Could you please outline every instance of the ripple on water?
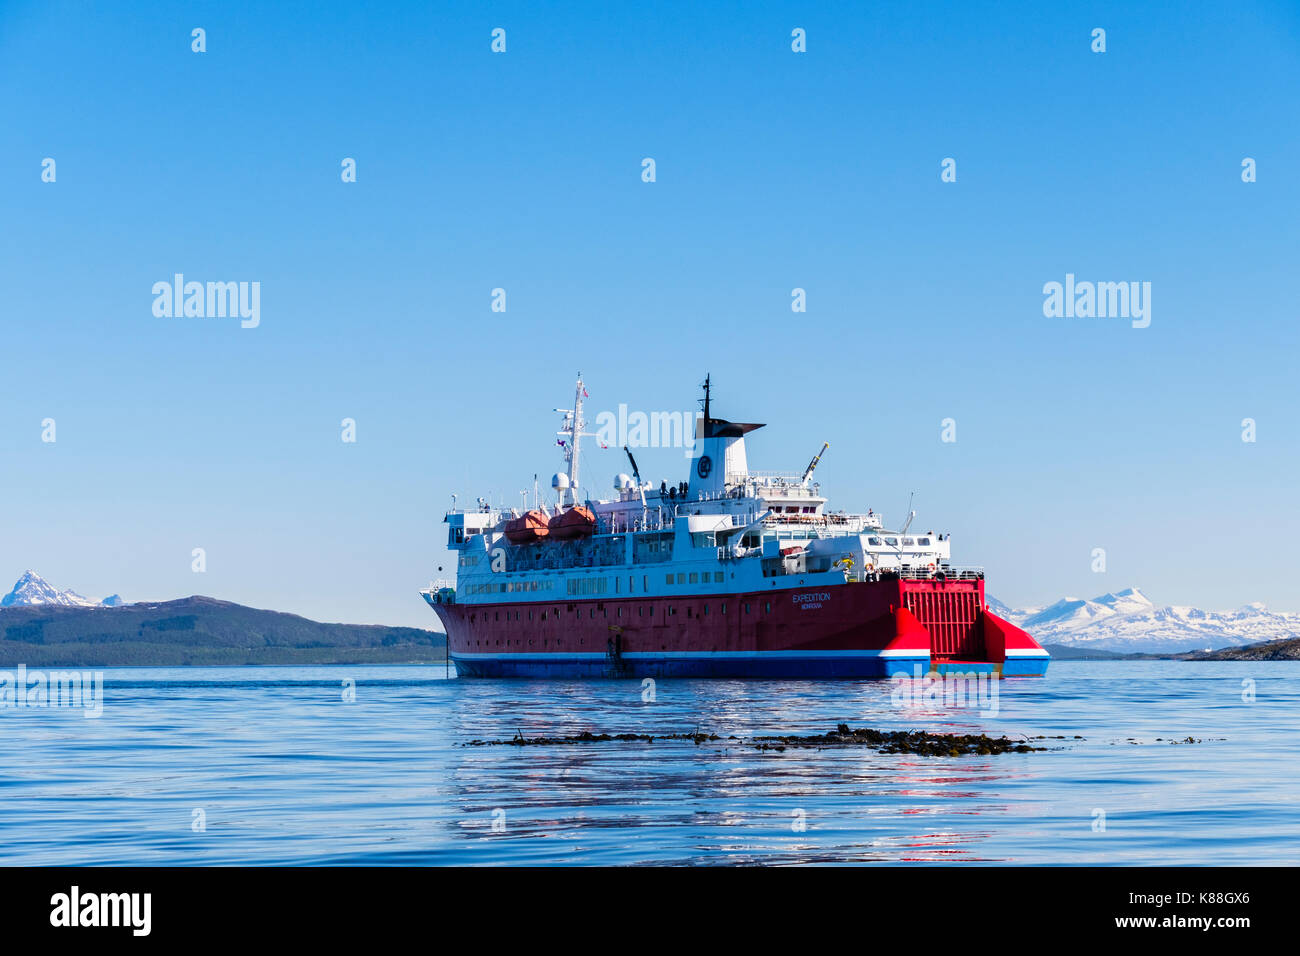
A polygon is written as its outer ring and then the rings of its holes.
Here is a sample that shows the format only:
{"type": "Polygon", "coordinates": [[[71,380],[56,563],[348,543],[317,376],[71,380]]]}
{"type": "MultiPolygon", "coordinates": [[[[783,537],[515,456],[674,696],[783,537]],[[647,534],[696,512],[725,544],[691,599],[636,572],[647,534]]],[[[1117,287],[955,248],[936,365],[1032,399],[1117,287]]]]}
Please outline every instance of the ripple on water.
{"type": "Polygon", "coordinates": [[[448,681],[441,666],[358,667],[138,668],[105,671],[104,716],[91,720],[68,710],[0,710],[7,747],[0,749],[0,862],[30,864],[403,864],[952,863],[1295,863],[1300,855],[1296,745],[1288,730],[1300,691],[1300,666],[1289,662],[1056,662],[1045,680],[1007,680],[999,688],[996,714],[936,704],[900,710],[888,682],[659,681],[654,702],[643,701],[641,682],[448,681]],[[820,734],[840,723],[878,728],[1056,737],[1046,752],[927,759],[862,749],[758,751],[747,739],[759,734],[820,734]],[[743,740],[607,743],[541,747],[464,747],[469,740],[593,732],[667,734],[698,730],[743,740]],[[1255,680],[1255,702],[1242,701],[1241,683],[1255,680]],[[355,682],[355,702],[344,702],[344,681],[355,682]]]}

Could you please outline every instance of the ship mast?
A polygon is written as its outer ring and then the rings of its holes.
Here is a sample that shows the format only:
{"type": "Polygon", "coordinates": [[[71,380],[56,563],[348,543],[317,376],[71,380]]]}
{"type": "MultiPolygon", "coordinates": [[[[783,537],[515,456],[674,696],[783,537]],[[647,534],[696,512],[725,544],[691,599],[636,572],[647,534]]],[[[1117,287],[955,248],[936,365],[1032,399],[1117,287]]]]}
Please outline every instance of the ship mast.
{"type": "Polygon", "coordinates": [[[557,434],[562,439],[559,443],[564,450],[564,454],[568,469],[567,474],[570,486],[561,495],[561,505],[575,505],[578,500],[580,438],[598,436],[584,431],[587,423],[583,417],[583,403],[587,395],[580,372],[576,381],[574,409],[553,409],[566,415],[557,434]]]}

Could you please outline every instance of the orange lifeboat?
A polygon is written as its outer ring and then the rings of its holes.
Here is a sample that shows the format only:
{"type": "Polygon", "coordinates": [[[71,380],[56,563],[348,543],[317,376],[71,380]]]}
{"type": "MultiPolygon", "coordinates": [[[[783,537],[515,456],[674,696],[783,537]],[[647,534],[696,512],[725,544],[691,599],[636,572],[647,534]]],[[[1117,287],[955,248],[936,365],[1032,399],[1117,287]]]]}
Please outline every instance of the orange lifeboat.
{"type": "Polygon", "coordinates": [[[593,533],[595,525],[595,516],[590,510],[583,506],[576,506],[550,519],[549,524],[549,534],[551,538],[565,540],[589,536],[593,533]]]}
{"type": "Polygon", "coordinates": [[[514,544],[526,544],[546,537],[549,533],[549,518],[545,512],[538,510],[530,510],[524,515],[507,521],[505,527],[505,535],[508,541],[514,544]]]}

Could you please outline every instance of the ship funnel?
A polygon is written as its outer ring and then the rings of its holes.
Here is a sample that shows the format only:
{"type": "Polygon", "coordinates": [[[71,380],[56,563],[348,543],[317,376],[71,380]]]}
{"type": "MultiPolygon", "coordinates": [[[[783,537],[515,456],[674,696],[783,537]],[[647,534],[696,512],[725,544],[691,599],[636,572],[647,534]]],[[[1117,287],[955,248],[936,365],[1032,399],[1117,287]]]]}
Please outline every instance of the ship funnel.
{"type": "Polygon", "coordinates": [[[703,400],[704,415],[696,421],[695,451],[689,483],[690,496],[724,494],[731,488],[744,483],[749,477],[744,437],[748,433],[761,428],[762,424],[732,422],[712,417],[710,378],[704,382],[705,396],[703,400]]]}

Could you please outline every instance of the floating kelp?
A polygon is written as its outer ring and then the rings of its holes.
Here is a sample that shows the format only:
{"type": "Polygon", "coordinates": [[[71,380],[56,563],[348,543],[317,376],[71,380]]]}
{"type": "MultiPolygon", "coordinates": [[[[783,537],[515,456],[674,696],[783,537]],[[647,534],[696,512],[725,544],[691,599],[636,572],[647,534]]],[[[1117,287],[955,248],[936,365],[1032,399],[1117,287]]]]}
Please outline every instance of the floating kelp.
{"type": "MultiPolygon", "coordinates": [[[[1155,738],[1155,743],[1165,743],[1172,745],[1199,744],[1204,743],[1208,739],[1212,741],[1223,741],[1228,738],[1197,738],[1190,736],[1180,739],[1167,739],[1159,737],[1155,738]]],[[[1126,739],[1125,742],[1131,745],[1138,746],[1144,746],[1147,744],[1143,740],[1131,737],[1126,739]]],[[[1114,745],[1117,741],[1112,741],[1110,745],[1114,745]]]]}
{"type": "Polygon", "coordinates": [[[649,743],[656,741],[689,740],[698,745],[707,741],[716,741],[722,739],[716,735],[702,733],[697,731],[693,733],[653,735],[632,733],[612,734],[594,734],[588,731],[576,735],[557,737],[526,737],[519,731],[514,738],[503,740],[473,740],[465,743],[464,746],[545,746],[590,743],[617,742],[632,742],[637,741],[649,743]]]}
{"type": "Polygon", "coordinates": [[[903,753],[924,756],[948,756],[987,755],[1011,752],[1022,753],[1048,749],[1034,746],[1025,741],[984,735],[936,734],[920,731],[880,731],[868,728],[852,730],[845,724],[839,724],[835,732],[810,736],[761,736],[753,739],[757,749],[782,751],[787,748],[827,748],[865,746],[883,753],[903,753]]]}
{"type": "MultiPolygon", "coordinates": [[[[1049,748],[1031,745],[1028,738],[1019,740],[1003,737],[990,737],[984,734],[938,734],[919,731],[882,731],[866,728],[854,730],[840,723],[834,732],[809,736],[787,735],[756,736],[747,742],[757,750],[782,752],[788,749],[822,749],[852,747],[868,747],[883,753],[951,757],[1039,751],[1049,748]]],[[[718,735],[697,731],[690,733],[650,735],[637,733],[597,734],[587,731],[575,735],[526,737],[520,731],[511,739],[468,741],[463,746],[547,746],[615,742],[690,741],[697,745],[722,740],[718,735]]],[[[725,740],[747,743],[742,737],[730,736],[725,740]]]]}

